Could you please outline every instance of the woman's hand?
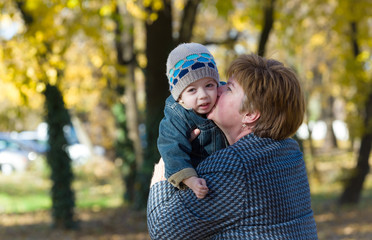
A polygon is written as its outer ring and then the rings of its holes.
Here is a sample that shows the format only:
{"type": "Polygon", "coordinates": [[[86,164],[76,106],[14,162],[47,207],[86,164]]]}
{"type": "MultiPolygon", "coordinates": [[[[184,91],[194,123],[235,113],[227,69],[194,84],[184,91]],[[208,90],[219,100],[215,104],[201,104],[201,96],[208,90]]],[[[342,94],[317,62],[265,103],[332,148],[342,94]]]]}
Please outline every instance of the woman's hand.
{"type": "Polygon", "coordinates": [[[165,175],[165,167],[163,159],[161,158],[157,164],[155,164],[154,169],[153,178],[152,176],[150,187],[156,183],[162,181],[166,180],[165,175]]]}
{"type": "Polygon", "coordinates": [[[197,137],[200,133],[201,132],[200,129],[196,128],[197,129],[192,130],[190,134],[189,142],[191,142],[197,138],[197,137]]]}

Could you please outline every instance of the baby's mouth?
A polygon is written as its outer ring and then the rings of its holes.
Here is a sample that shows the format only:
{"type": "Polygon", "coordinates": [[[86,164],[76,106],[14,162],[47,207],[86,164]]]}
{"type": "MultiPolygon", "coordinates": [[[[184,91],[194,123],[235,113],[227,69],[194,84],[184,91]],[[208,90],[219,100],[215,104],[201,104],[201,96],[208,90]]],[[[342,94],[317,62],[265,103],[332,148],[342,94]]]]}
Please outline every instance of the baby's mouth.
{"type": "Polygon", "coordinates": [[[208,108],[210,105],[210,103],[202,103],[204,104],[200,104],[199,107],[203,109],[208,108]]]}

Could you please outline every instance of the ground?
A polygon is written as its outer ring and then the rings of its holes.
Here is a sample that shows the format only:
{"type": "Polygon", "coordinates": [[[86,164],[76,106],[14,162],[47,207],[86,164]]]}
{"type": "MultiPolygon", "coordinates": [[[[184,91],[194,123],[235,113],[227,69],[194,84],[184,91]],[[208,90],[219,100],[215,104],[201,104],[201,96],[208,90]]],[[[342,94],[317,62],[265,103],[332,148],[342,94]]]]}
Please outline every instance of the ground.
{"type": "MultiPolygon", "coordinates": [[[[77,216],[80,220],[80,229],[76,231],[67,231],[52,229],[50,226],[51,222],[49,213],[45,211],[21,214],[2,214],[0,217],[0,239],[8,240],[111,240],[146,240],[150,239],[147,232],[145,213],[121,208],[116,209],[92,210],[83,210],[77,212],[77,216]]],[[[319,239],[322,240],[368,240],[372,239],[372,208],[355,207],[353,208],[338,210],[332,208],[320,210],[320,213],[315,212],[315,218],[317,223],[319,239]]]]}
{"type": "Polygon", "coordinates": [[[372,240],[372,208],[354,207],[353,208],[333,209],[326,210],[321,213],[315,213],[315,219],[317,224],[318,234],[320,240],[337,240],[341,239],[346,240],[372,240]]]}
{"type": "MultiPolygon", "coordinates": [[[[121,195],[119,190],[122,184],[119,177],[115,175],[114,167],[105,166],[102,162],[98,162],[97,166],[91,164],[87,169],[93,173],[82,171],[76,173],[75,188],[78,205],[76,212],[76,217],[79,221],[80,229],[72,231],[66,231],[51,228],[51,217],[48,210],[36,210],[48,206],[48,202],[44,204],[45,199],[49,199],[47,192],[50,186],[48,178],[33,174],[26,174],[11,176],[0,176],[0,216],[0,240],[146,240],[150,239],[147,231],[145,211],[135,211],[120,206],[121,195]],[[30,205],[28,212],[19,211],[22,202],[26,202],[30,205]],[[104,173],[98,172],[105,169],[104,173]],[[10,208],[14,210],[4,211],[10,208]]],[[[340,182],[342,169],[350,169],[353,165],[353,159],[347,155],[338,155],[332,152],[331,156],[325,156],[317,160],[317,167],[320,178],[315,177],[315,173],[309,174],[312,193],[312,202],[319,240],[372,240],[372,173],[367,176],[360,202],[357,206],[341,208],[335,204],[342,190],[340,182]]],[[[308,164],[310,170],[312,165],[308,164]]]]}
{"type": "Polygon", "coordinates": [[[85,210],[77,212],[80,228],[77,230],[70,230],[70,231],[51,229],[51,218],[49,212],[45,211],[31,213],[15,214],[4,214],[0,215],[0,239],[5,240],[92,240],[145,240],[150,239],[147,232],[145,213],[128,210],[121,208],[116,209],[94,210],[89,211],[85,210]]]}

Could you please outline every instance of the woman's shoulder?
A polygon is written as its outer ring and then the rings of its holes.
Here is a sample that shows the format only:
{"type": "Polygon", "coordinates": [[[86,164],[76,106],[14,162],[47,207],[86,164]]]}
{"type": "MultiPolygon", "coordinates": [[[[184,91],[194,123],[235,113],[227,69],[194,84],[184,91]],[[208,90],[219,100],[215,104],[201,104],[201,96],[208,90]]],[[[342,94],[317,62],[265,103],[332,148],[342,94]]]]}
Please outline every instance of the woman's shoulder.
{"type": "Polygon", "coordinates": [[[258,153],[268,151],[279,149],[282,150],[288,149],[288,150],[292,149],[293,150],[299,150],[299,148],[298,144],[295,140],[291,138],[287,138],[282,140],[277,140],[270,138],[264,138],[257,136],[253,133],[252,133],[245,136],[238,141],[234,144],[231,146],[234,148],[238,151],[241,152],[247,151],[255,153],[256,152],[258,153]]]}
{"type": "Polygon", "coordinates": [[[303,163],[303,155],[300,149],[298,143],[294,139],[288,138],[281,140],[277,140],[269,138],[262,138],[257,136],[253,134],[249,134],[251,135],[246,136],[233,145],[237,152],[244,157],[243,165],[248,169],[256,168],[258,166],[262,166],[266,165],[269,166],[287,162],[288,160],[294,164],[303,163]]]}
{"type": "Polygon", "coordinates": [[[265,158],[271,158],[277,155],[288,154],[292,155],[294,154],[298,155],[301,154],[299,147],[296,141],[290,138],[285,139],[281,140],[276,140],[269,138],[262,138],[257,136],[253,134],[248,134],[233,144],[228,147],[221,150],[210,156],[213,161],[220,161],[229,164],[240,162],[244,164],[247,162],[252,162],[265,158]]]}
{"type": "Polygon", "coordinates": [[[214,172],[218,171],[227,172],[243,172],[242,163],[243,157],[234,146],[229,146],[227,147],[222,149],[215,152],[204,160],[202,162],[198,167],[198,173],[201,172],[214,172]]]}

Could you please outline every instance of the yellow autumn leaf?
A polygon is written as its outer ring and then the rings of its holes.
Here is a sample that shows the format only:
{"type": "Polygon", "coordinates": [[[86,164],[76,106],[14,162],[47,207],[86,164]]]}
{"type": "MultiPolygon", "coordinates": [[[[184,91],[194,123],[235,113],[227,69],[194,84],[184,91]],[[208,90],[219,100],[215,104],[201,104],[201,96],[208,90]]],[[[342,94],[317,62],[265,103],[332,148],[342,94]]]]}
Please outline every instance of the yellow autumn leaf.
{"type": "Polygon", "coordinates": [[[151,13],[149,17],[149,19],[152,23],[153,22],[157,19],[158,16],[157,13],[151,13]]]}
{"type": "Polygon", "coordinates": [[[158,0],[157,1],[153,1],[152,6],[153,10],[158,11],[162,9],[163,7],[163,2],[158,0]]]}
{"type": "Polygon", "coordinates": [[[100,68],[102,66],[103,62],[102,58],[100,56],[96,55],[94,55],[91,59],[91,60],[93,64],[96,68],[100,68]]]}
{"type": "Polygon", "coordinates": [[[314,46],[314,47],[323,45],[325,42],[325,37],[323,33],[317,33],[313,35],[310,40],[310,46],[314,46]]]}
{"type": "Polygon", "coordinates": [[[312,71],[307,71],[306,73],[306,77],[307,79],[311,79],[315,76],[314,75],[312,71]]]}
{"type": "Polygon", "coordinates": [[[233,25],[236,29],[238,31],[243,31],[246,27],[247,24],[242,17],[238,14],[235,14],[231,16],[231,21],[233,25]]]}
{"type": "Polygon", "coordinates": [[[72,9],[73,8],[77,7],[79,4],[79,0],[68,0],[67,5],[67,7],[72,9]]]}
{"type": "Polygon", "coordinates": [[[99,14],[102,16],[108,16],[112,14],[113,10],[111,6],[109,5],[104,5],[104,6],[100,8],[99,14]]]}
{"type": "Polygon", "coordinates": [[[174,7],[179,10],[185,9],[184,8],[185,4],[183,0],[175,0],[174,3],[174,7]]]}
{"type": "Polygon", "coordinates": [[[38,82],[36,86],[36,91],[39,93],[43,92],[45,89],[45,83],[41,82],[38,82]]]}
{"type": "Polygon", "coordinates": [[[49,68],[46,72],[47,75],[49,80],[52,85],[55,85],[57,78],[57,71],[53,68],[49,68]]]}
{"type": "Polygon", "coordinates": [[[30,9],[31,11],[36,9],[41,5],[42,1],[40,0],[35,0],[31,1],[26,1],[26,7],[29,11],[30,9]]]}
{"type": "Polygon", "coordinates": [[[138,6],[135,2],[136,1],[127,1],[127,2],[126,6],[129,13],[136,18],[143,20],[146,19],[147,14],[146,13],[145,11],[138,6]]]}
{"type": "Polygon", "coordinates": [[[370,57],[370,53],[367,51],[362,51],[357,57],[357,61],[362,62],[363,62],[367,61],[370,57]]]}
{"type": "Polygon", "coordinates": [[[41,31],[37,31],[35,35],[35,37],[38,42],[42,42],[44,39],[44,33],[41,31]]]}

